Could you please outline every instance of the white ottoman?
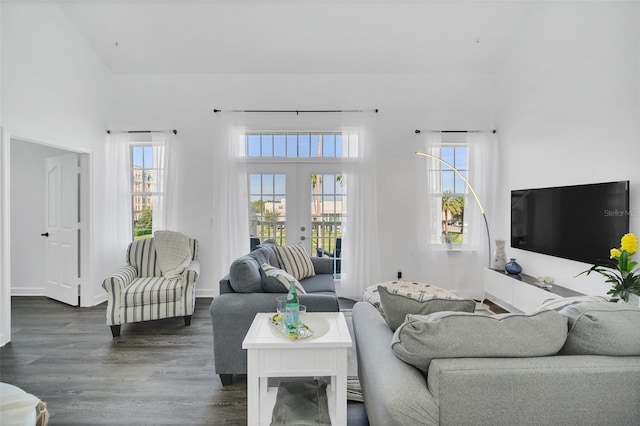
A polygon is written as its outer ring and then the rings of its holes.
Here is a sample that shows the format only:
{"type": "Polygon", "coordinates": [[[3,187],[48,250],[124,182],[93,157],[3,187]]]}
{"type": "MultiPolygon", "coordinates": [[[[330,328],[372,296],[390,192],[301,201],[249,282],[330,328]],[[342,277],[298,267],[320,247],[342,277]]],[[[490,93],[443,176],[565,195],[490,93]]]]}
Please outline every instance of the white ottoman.
{"type": "Polygon", "coordinates": [[[421,301],[436,297],[440,298],[459,299],[455,294],[445,289],[435,286],[420,282],[408,281],[388,281],[375,284],[366,288],[363,297],[363,301],[367,301],[380,310],[380,297],[378,291],[378,286],[383,286],[395,293],[414,298],[421,301]]]}
{"type": "Polygon", "coordinates": [[[13,385],[6,383],[0,383],[0,418],[3,425],[10,426],[17,425],[22,426],[26,425],[33,426],[46,426],[48,422],[48,414],[45,403],[35,396],[13,385]]]}

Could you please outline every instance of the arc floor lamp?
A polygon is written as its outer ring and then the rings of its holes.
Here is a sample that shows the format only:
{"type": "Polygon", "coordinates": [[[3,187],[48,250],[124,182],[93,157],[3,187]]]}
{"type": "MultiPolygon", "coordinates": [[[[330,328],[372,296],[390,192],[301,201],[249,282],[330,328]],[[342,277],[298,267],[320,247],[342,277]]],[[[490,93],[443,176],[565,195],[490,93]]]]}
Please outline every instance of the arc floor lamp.
{"type": "Polygon", "coordinates": [[[467,179],[458,169],[448,162],[437,156],[423,152],[418,151],[414,154],[421,156],[429,158],[439,162],[447,166],[455,172],[464,182],[471,192],[481,212],[484,222],[486,230],[488,246],[488,267],[491,268],[491,241],[489,228],[487,219],[485,211],[483,206],[474,188],[467,179]]]}

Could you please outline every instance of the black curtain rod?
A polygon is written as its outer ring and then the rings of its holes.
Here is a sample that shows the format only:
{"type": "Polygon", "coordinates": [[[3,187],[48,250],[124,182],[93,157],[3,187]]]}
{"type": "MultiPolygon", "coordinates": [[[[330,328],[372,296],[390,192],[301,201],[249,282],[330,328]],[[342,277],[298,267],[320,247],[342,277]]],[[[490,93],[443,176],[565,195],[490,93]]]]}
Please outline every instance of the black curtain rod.
{"type": "MultiPolygon", "coordinates": [[[[133,134],[134,133],[149,133],[158,132],[162,132],[165,130],[133,130],[131,131],[125,131],[125,133],[133,134]]],[[[171,131],[175,134],[173,135],[177,135],[177,131],[178,130],[174,129],[171,131]]],[[[106,130],[107,134],[111,134],[111,130],[106,130]]]]}
{"type": "Polygon", "coordinates": [[[355,110],[357,109],[349,110],[228,110],[214,109],[213,111],[214,113],[225,112],[231,112],[254,113],[296,113],[297,116],[301,113],[334,113],[357,112],[371,112],[378,113],[379,111],[377,108],[372,110],[355,110]]]}
{"type": "MultiPolygon", "coordinates": [[[[426,130],[429,132],[451,133],[475,133],[486,132],[482,130],[481,130],[426,130]]],[[[497,130],[493,129],[491,130],[486,130],[489,132],[493,133],[493,134],[497,133],[497,130]]],[[[417,129],[415,131],[416,134],[420,134],[423,130],[417,129]]]]}
{"type": "MultiPolygon", "coordinates": [[[[157,133],[165,131],[163,130],[132,130],[130,131],[123,131],[123,133],[127,133],[131,134],[138,133],[152,133],[157,132],[157,133]]],[[[177,131],[178,130],[174,129],[172,130],[171,131],[175,134],[173,135],[177,135],[177,131]]],[[[107,134],[111,134],[111,130],[106,130],[107,134]]]]}

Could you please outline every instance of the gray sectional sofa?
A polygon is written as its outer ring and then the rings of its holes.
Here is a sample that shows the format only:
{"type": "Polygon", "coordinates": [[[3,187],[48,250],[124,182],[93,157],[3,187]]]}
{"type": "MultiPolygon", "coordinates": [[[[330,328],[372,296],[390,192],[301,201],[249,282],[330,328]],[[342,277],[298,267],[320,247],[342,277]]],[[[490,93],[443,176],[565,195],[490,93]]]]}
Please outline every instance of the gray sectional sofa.
{"type": "Polygon", "coordinates": [[[468,313],[443,312],[424,316],[408,316],[407,321],[394,333],[377,308],[365,301],[354,305],[353,316],[359,375],[369,423],[373,426],[452,425],[640,425],[640,309],[608,303],[583,303],[535,313],[485,317],[468,313]],[[539,321],[536,333],[526,330],[532,321],[539,321]],[[424,339],[424,347],[420,348],[420,339],[424,339]]]}
{"type": "MultiPolygon", "coordinates": [[[[215,370],[224,386],[232,383],[233,374],[247,374],[247,353],[242,347],[242,342],[256,314],[262,312],[275,312],[275,298],[284,294],[287,290],[273,280],[266,278],[260,267],[264,263],[280,268],[274,249],[274,243],[264,243],[255,250],[235,260],[230,267],[230,272],[219,281],[220,295],[214,298],[209,309],[212,322],[215,370]]],[[[330,273],[331,259],[311,257],[311,261],[316,275],[299,280],[307,294],[299,294],[300,304],[307,306],[307,312],[337,312],[339,308],[333,277],[330,273]]]]}

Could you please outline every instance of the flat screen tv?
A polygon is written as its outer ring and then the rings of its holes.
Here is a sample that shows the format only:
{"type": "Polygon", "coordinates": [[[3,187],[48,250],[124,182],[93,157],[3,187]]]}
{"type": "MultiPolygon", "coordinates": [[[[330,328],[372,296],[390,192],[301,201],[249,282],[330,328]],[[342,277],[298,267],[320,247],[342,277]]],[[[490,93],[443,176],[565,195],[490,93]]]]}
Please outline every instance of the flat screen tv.
{"type": "Polygon", "coordinates": [[[629,181],[612,182],[569,186],[515,190],[511,191],[511,247],[592,264],[602,264],[608,260],[609,250],[620,245],[620,238],[629,231],[629,181]]]}

